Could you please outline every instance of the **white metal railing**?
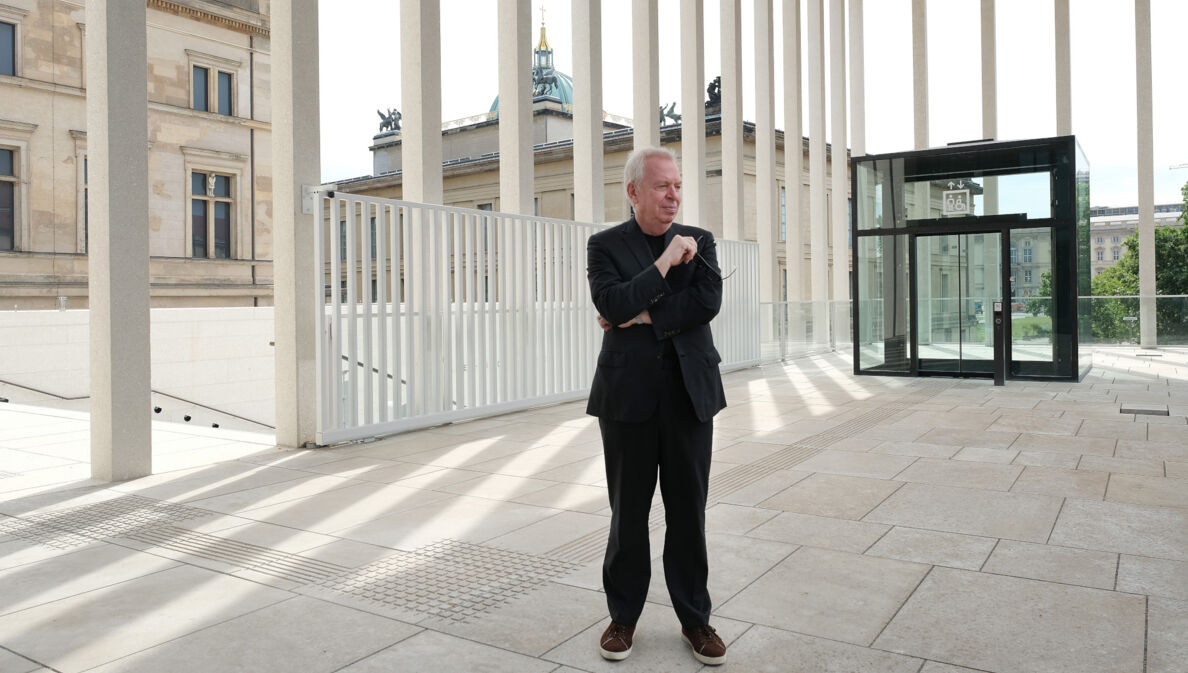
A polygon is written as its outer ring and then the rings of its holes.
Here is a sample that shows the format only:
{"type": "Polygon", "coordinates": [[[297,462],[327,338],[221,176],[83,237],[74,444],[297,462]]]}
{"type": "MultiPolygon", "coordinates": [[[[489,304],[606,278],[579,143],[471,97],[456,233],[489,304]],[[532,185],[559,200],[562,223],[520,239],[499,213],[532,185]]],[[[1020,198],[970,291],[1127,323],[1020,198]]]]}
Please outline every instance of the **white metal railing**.
{"type": "MultiPolygon", "coordinates": [[[[318,443],[331,444],[585,397],[602,340],[586,279],[586,240],[603,225],[414,203],[331,192],[322,193],[320,215],[314,215],[317,276],[322,287],[318,355],[318,443]]],[[[723,240],[718,247],[722,269],[739,268],[736,276],[727,280],[722,312],[712,326],[725,370],[758,362],[757,245],[723,240]]]]}

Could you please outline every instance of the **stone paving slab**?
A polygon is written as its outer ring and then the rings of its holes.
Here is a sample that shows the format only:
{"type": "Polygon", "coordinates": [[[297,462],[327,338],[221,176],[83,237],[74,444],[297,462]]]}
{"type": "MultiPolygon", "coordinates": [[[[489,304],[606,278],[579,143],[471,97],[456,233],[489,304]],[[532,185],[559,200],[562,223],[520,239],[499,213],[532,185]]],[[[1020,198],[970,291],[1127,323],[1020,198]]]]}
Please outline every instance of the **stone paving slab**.
{"type": "Polygon", "coordinates": [[[936,567],[876,640],[876,648],[991,671],[1013,671],[1043,673],[1142,673],[1144,664],[1143,635],[1146,609],[1143,598],[1113,592],[936,567]]]}
{"type": "Polygon", "coordinates": [[[864,646],[870,644],[913,592],[928,570],[927,565],[806,547],[794,553],[753,584],[720,607],[718,613],[734,619],[781,628],[864,646]]]}

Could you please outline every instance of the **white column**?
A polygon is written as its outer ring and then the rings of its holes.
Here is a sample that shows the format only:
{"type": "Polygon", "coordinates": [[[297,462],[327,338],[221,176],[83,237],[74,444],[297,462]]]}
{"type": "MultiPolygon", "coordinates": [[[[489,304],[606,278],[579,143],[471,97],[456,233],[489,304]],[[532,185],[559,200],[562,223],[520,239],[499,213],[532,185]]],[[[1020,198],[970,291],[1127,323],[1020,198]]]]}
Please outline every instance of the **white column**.
{"type": "MultiPolygon", "coordinates": [[[[997,96],[996,41],[996,15],[995,0],[981,0],[981,69],[982,137],[986,139],[997,139],[997,96]]],[[[997,176],[987,176],[984,180],[983,212],[978,214],[998,214],[998,193],[997,176]]],[[[985,330],[987,342],[992,338],[992,330],[985,330]]]]}
{"type": "Polygon", "coordinates": [[[403,178],[402,198],[409,201],[437,204],[443,203],[441,112],[441,37],[439,0],[401,0],[400,11],[401,51],[402,155],[403,178]]]}
{"type": "Polygon", "coordinates": [[[772,0],[754,0],[756,121],[756,225],[760,256],[759,273],[760,280],[759,295],[760,302],[771,302],[779,297],[779,285],[776,277],[775,232],[779,218],[775,155],[774,58],[773,16],[772,0]]]}
{"type": "Polygon", "coordinates": [[[865,108],[863,0],[849,0],[849,62],[850,81],[849,85],[850,103],[849,107],[851,136],[850,146],[852,156],[865,156],[865,108]]]}
{"type": "Polygon", "coordinates": [[[828,275],[828,239],[826,203],[825,90],[824,35],[824,0],[808,0],[808,43],[810,174],[810,272],[811,300],[813,304],[813,336],[816,343],[826,342],[829,334],[828,319],[829,280],[828,275]]]}
{"type": "Polygon", "coordinates": [[[705,95],[706,83],[704,61],[704,11],[703,0],[681,0],[680,15],[681,87],[681,152],[683,187],[681,221],[686,224],[708,228],[720,232],[720,223],[706,221],[705,204],[706,180],[705,95]]]}
{"type": "Polygon", "coordinates": [[[927,0],[912,0],[912,42],[913,88],[914,93],[913,110],[915,149],[924,149],[929,146],[927,36],[927,0]]]}
{"type": "Polygon", "coordinates": [[[1071,59],[1069,13],[1069,0],[1054,0],[1055,52],[1056,112],[1057,136],[1072,135],[1071,71],[1071,59]]]}
{"type": "Polygon", "coordinates": [[[146,8],[144,3],[87,0],[87,116],[89,171],[89,296],[91,431],[91,476],[100,481],[120,481],[152,474],[151,430],[147,124],[147,83],[146,8]]]}
{"type": "Polygon", "coordinates": [[[660,146],[659,97],[658,0],[632,0],[633,105],[634,149],[660,146]]]}
{"type": "Polygon", "coordinates": [[[801,218],[801,182],[803,167],[801,68],[800,0],[783,0],[783,45],[784,109],[785,126],[784,137],[785,204],[786,227],[785,248],[785,262],[788,292],[787,301],[802,301],[804,297],[802,282],[803,243],[801,218]]]}
{"type": "Polygon", "coordinates": [[[318,0],[295,0],[272,5],[272,131],[274,186],[274,248],[276,439],[279,446],[297,447],[316,440],[316,339],[320,323],[317,308],[322,282],[314,270],[314,227],[322,212],[319,205],[303,210],[302,189],[320,185],[320,141],[318,0]]]}
{"type": "Polygon", "coordinates": [[[720,123],[721,135],[722,225],[724,238],[739,240],[743,236],[742,223],[744,215],[743,186],[743,130],[742,107],[742,39],[741,0],[720,0],[721,63],[721,112],[720,123]]]}
{"type": "Polygon", "coordinates": [[[571,12],[574,64],[574,219],[581,222],[601,222],[605,219],[604,208],[604,162],[602,120],[602,63],[601,0],[572,0],[571,12]]]}
{"type": "Polygon", "coordinates": [[[502,212],[532,215],[534,208],[534,167],[531,98],[532,75],[530,31],[531,9],[528,0],[499,0],[498,15],[500,194],[502,212]]]}
{"type": "Polygon", "coordinates": [[[1154,187],[1152,90],[1151,0],[1135,0],[1136,68],[1137,142],[1139,276],[1140,314],[1140,345],[1145,348],[1153,348],[1157,345],[1156,322],[1156,298],[1154,223],[1154,187]]]}
{"type": "MultiPolygon", "coordinates": [[[[830,0],[830,94],[832,140],[831,147],[831,181],[832,199],[831,203],[832,245],[832,298],[836,312],[840,303],[849,300],[849,248],[847,200],[849,185],[847,148],[846,65],[846,16],[844,0],[830,0]]],[[[839,336],[835,331],[846,327],[839,321],[833,325],[835,339],[839,336]]]]}
{"type": "Polygon", "coordinates": [[[996,65],[996,21],[995,0],[981,0],[981,69],[982,137],[988,139],[997,139],[997,88],[996,65]]]}

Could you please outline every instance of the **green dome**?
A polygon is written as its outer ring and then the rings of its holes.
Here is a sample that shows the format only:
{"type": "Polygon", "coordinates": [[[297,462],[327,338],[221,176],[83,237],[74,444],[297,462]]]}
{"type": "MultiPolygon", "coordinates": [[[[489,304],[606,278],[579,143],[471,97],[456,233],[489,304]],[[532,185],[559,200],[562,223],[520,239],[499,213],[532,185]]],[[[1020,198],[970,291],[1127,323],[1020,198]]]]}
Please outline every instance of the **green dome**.
{"type": "MultiPolygon", "coordinates": [[[[543,94],[533,95],[533,102],[547,98],[553,98],[561,101],[565,107],[566,111],[571,111],[573,102],[573,81],[570,75],[559,71],[553,71],[554,79],[545,85],[543,94]]],[[[499,110],[499,97],[496,96],[488,111],[494,113],[499,110]]]]}
{"type": "MultiPolygon", "coordinates": [[[[533,102],[548,99],[560,100],[566,112],[572,112],[573,96],[573,82],[571,76],[554,69],[553,50],[547,40],[545,27],[542,22],[539,42],[533,51],[533,102]]],[[[489,109],[490,117],[496,117],[499,107],[499,99],[497,95],[489,109]]]]}

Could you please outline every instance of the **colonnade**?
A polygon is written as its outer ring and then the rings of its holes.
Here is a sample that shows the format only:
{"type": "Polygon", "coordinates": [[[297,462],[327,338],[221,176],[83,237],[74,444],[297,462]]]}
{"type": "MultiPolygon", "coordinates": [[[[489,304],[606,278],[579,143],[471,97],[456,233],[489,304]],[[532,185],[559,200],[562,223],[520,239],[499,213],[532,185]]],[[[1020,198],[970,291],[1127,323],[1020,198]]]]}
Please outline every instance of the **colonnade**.
{"type": "MultiPolygon", "coordinates": [[[[97,479],[120,480],[150,473],[147,160],[130,148],[147,147],[144,4],[87,0],[88,141],[90,146],[92,472],[97,479]]],[[[784,53],[776,59],[772,0],[755,0],[756,150],[758,236],[761,246],[761,302],[780,298],[776,260],[778,216],[774,119],[776,63],[780,63],[784,85],[783,109],[792,132],[784,150],[789,187],[799,187],[802,168],[800,134],[802,91],[800,45],[807,39],[810,214],[807,242],[798,223],[800,189],[787,189],[786,272],[799,279],[805,242],[809,248],[809,292],[789,282],[789,300],[848,301],[847,170],[837,170],[832,178],[833,203],[826,206],[826,112],[829,108],[836,167],[845,167],[846,139],[856,156],[865,152],[862,0],[786,0],[781,0],[784,53]],[[824,54],[825,9],[829,9],[830,51],[824,54]],[[835,253],[832,276],[827,272],[830,243],[835,253]],[[807,3],[807,26],[801,26],[801,1],[807,3]],[[828,101],[824,93],[827,69],[831,83],[828,101]],[[827,209],[832,213],[833,231],[827,230],[827,209]]],[[[273,109],[277,443],[298,447],[314,441],[316,316],[312,237],[307,234],[314,206],[310,192],[319,184],[318,0],[273,2],[271,21],[273,109]]],[[[401,0],[401,62],[405,196],[432,203],[442,199],[440,116],[441,34],[439,0],[401,0]]],[[[529,0],[499,0],[500,195],[504,210],[530,214],[533,207],[531,109],[531,12],[529,0]]],[[[572,0],[574,58],[574,202],[578,220],[602,220],[602,0],[572,0]]],[[[700,221],[705,211],[704,0],[680,0],[681,99],[683,111],[686,221],[700,221]]],[[[741,0],[721,0],[723,233],[738,239],[743,221],[742,40],[741,0]]],[[[1150,0],[1135,0],[1136,33],[1141,287],[1143,346],[1154,345],[1154,306],[1150,0]]],[[[632,47],[636,76],[633,85],[636,144],[659,143],[657,0],[632,0],[632,47]]],[[[927,0],[911,0],[915,147],[928,147],[927,0]]],[[[983,135],[997,136],[997,105],[995,0],[981,0],[983,135]]],[[[1057,133],[1072,132],[1068,0],[1055,0],[1057,133]]]]}

